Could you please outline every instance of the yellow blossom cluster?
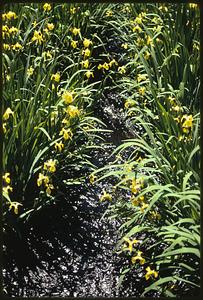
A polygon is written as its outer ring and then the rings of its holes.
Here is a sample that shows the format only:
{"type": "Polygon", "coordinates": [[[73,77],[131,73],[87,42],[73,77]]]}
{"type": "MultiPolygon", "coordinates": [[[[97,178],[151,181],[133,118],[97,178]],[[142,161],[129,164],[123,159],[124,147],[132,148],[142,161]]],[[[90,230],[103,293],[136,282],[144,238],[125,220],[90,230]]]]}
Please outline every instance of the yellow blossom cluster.
{"type": "MultiPolygon", "coordinates": [[[[11,51],[9,50],[17,51],[21,50],[23,47],[17,40],[15,44],[14,44],[7,40],[8,39],[6,38],[11,38],[13,39],[16,35],[20,33],[20,29],[14,26],[8,26],[8,25],[4,23],[2,26],[2,39],[7,41],[4,43],[3,44],[3,49],[6,51],[11,51]]],[[[8,13],[4,13],[2,16],[3,22],[6,22],[13,19],[16,19],[17,17],[16,13],[9,11],[8,13]]]]}
{"type": "MultiPolygon", "coordinates": [[[[63,120],[62,123],[66,125],[68,127],[63,127],[60,131],[59,135],[63,136],[63,139],[66,140],[72,140],[73,134],[73,133],[70,127],[69,129],[70,123],[70,121],[80,116],[80,111],[76,105],[73,105],[73,101],[74,102],[76,97],[77,97],[76,93],[72,90],[65,90],[62,95],[62,99],[64,104],[67,105],[64,109],[65,114],[66,112],[66,116],[63,120]]],[[[63,145],[59,146],[60,145],[56,146],[60,152],[61,152],[64,147],[63,145]]]]}
{"type": "Polygon", "coordinates": [[[144,181],[143,178],[133,178],[131,184],[131,191],[133,194],[137,194],[141,189],[144,185],[144,181]]]}
{"type": "MultiPolygon", "coordinates": [[[[41,186],[46,189],[45,190],[47,195],[51,195],[52,194],[52,190],[54,190],[54,187],[51,181],[51,174],[56,172],[56,160],[50,159],[48,161],[44,162],[43,167],[43,172],[39,173],[37,181],[37,184],[40,188],[41,186]]],[[[76,105],[72,105],[76,97],[75,98],[76,94],[73,90],[65,90],[65,91],[58,93],[60,94],[64,104],[67,105],[65,109],[64,110],[67,114],[66,118],[63,119],[62,124],[64,124],[68,126],[70,126],[70,120],[75,118],[79,116],[80,112],[76,105]]],[[[59,135],[61,135],[65,141],[67,140],[71,140],[73,136],[72,130],[69,128],[64,127],[60,130],[59,135]]],[[[59,152],[59,153],[62,152],[65,146],[64,144],[61,140],[55,142],[54,145],[55,150],[59,152]]],[[[57,71],[57,73],[51,75],[51,80],[57,82],[61,81],[60,80],[60,75],[57,71]]]]}
{"type": "Polygon", "coordinates": [[[45,51],[42,53],[42,57],[46,60],[52,59],[53,57],[52,52],[48,50],[49,51],[45,51]]]}
{"type": "Polygon", "coordinates": [[[18,207],[23,205],[20,203],[15,201],[11,201],[9,196],[9,192],[12,192],[13,190],[12,186],[9,184],[11,183],[10,174],[11,173],[7,172],[2,176],[3,182],[3,195],[6,199],[8,202],[9,206],[9,210],[12,210],[13,207],[14,210],[12,211],[16,214],[18,214],[19,210],[18,212],[18,207]]]}
{"type": "Polygon", "coordinates": [[[22,206],[22,204],[18,202],[15,202],[11,201],[9,205],[9,209],[12,210],[13,207],[14,209],[14,213],[17,214],[18,214],[19,210],[19,208],[17,207],[22,206]]]}
{"type": "Polygon", "coordinates": [[[168,96],[167,98],[167,102],[171,104],[169,105],[171,105],[173,110],[179,112],[177,111],[181,110],[176,108],[179,107],[177,103],[176,98],[172,96],[168,96]]]}
{"type": "Polygon", "coordinates": [[[150,205],[145,202],[145,198],[142,194],[142,196],[139,196],[139,194],[144,186],[144,179],[142,178],[135,178],[131,180],[131,191],[132,193],[131,202],[133,206],[139,206],[140,208],[141,213],[144,213],[145,209],[150,205]]]}
{"type": "Polygon", "coordinates": [[[77,13],[76,12],[76,7],[71,7],[70,9],[70,13],[73,14],[77,13]]]}
{"type": "Polygon", "coordinates": [[[4,182],[7,184],[10,184],[11,180],[10,177],[10,173],[5,173],[2,177],[4,182]]]}
{"type": "Polygon", "coordinates": [[[70,118],[72,118],[79,117],[80,113],[80,111],[77,106],[71,105],[70,105],[65,109],[67,110],[65,110],[70,118]]]}
{"type": "Polygon", "coordinates": [[[133,264],[137,262],[138,261],[141,265],[145,264],[145,260],[142,256],[143,252],[141,251],[137,251],[137,255],[133,256],[131,259],[131,260],[133,264]]]}
{"type": "Polygon", "coordinates": [[[191,132],[193,125],[193,116],[191,115],[184,114],[181,118],[180,114],[179,116],[174,118],[175,122],[176,120],[179,125],[180,123],[181,128],[183,132],[183,133],[187,134],[191,132]]]}
{"type": "Polygon", "coordinates": [[[13,188],[9,185],[5,186],[3,188],[3,194],[4,192],[7,196],[8,195],[10,194],[8,193],[13,191],[13,188]]]}
{"type": "Polygon", "coordinates": [[[52,191],[54,188],[53,184],[52,184],[50,176],[51,176],[51,173],[55,173],[56,171],[56,160],[50,159],[48,161],[44,162],[43,167],[43,173],[40,172],[37,179],[37,186],[40,187],[40,186],[44,187],[47,195],[51,195],[52,191]]]}
{"type": "Polygon", "coordinates": [[[159,10],[162,12],[166,12],[164,13],[168,12],[168,7],[167,6],[163,4],[164,5],[159,6],[159,10]]]}
{"type": "Polygon", "coordinates": [[[138,89],[138,93],[142,96],[144,96],[146,91],[146,88],[145,87],[141,87],[138,89]]]}
{"type": "Polygon", "coordinates": [[[198,7],[199,6],[195,3],[189,3],[189,8],[193,9],[197,9],[198,7]]]}
{"type": "MultiPolygon", "coordinates": [[[[136,239],[130,239],[126,237],[124,237],[123,240],[124,243],[122,249],[124,251],[129,251],[130,253],[135,252],[135,253],[131,258],[132,265],[133,264],[140,263],[138,264],[143,265],[146,263],[146,259],[143,256],[143,252],[139,250],[135,250],[133,247],[139,245],[137,244],[142,242],[141,241],[136,239]]],[[[151,270],[150,266],[149,265],[146,269],[145,279],[147,280],[151,277],[157,278],[158,276],[158,272],[154,270],[151,270]]]]}
{"type": "Polygon", "coordinates": [[[105,62],[103,64],[99,64],[97,68],[98,68],[98,70],[102,69],[103,70],[108,70],[114,65],[118,66],[118,64],[116,60],[114,59],[112,59],[109,63],[105,62]]]}
{"type": "Polygon", "coordinates": [[[12,114],[13,117],[14,113],[9,106],[4,113],[3,116],[3,120],[6,121],[9,119],[12,114]]]}
{"type": "MultiPolygon", "coordinates": [[[[82,49],[83,60],[80,63],[83,68],[88,69],[90,65],[90,63],[88,59],[90,57],[91,53],[90,47],[93,43],[90,39],[86,38],[84,38],[83,41],[83,45],[84,49],[82,49]]],[[[79,48],[79,41],[75,39],[71,39],[70,44],[70,46],[74,49],[76,49],[78,46],[79,48]]],[[[75,27],[70,29],[73,34],[75,37],[79,35],[81,35],[80,28],[77,28],[75,27]]],[[[93,78],[94,76],[93,71],[89,70],[87,70],[84,75],[88,80],[91,76],[93,78]]]]}
{"type": "Polygon", "coordinates": [[[21,31],[17,28],[13,26],[11,27],[10,27],[6,25],[3,25],[2,28],[2,36],[4,40],[6,36],[7,37],[13,36],[20,32],[21,31]]]}
{"type": "Polygon", "coordinates": [[[91,52],[89,48],[84,49],[82,50],[82,54],[84,57],[85,58],[90,56],[91,52]]]}
{"type": "Polygon", "coordinates": [[[126,50],[128,49],[128,43],[125,43],[121,44],[121,47],[126,50]]]}
{"type": "Polygon", "coordinates": [[[3,21],[7,21],[12,19],[16,19],[17,17],[17,16],[15,12],[9,11],[9,12],[2,14],[2,19],[3,21]]]}
{"type": "Polygon", "coordinates": [[[46,175],[42,174],[44,173],[39,173],[39,175],[37,180],[37,184],[40,188],[40,186],[44,186],[46,189],[46,193],[49,195],[51,195],[51,191],[55,188],[54,187],[52,183],[50,183],[50,178],[46,175]]]}
{"type": "Polygon", "coordinates": [[[107,17],[112,17],[113,15],[113,11],[111,10],[107,10],[105,14],[107,17]]]}
{"type": "Polygon", "coordinates": [[[32,76],[34,72],[34,69],[31,65],[27,70],[27,74],[28,76],[32,76]]]}
{"type": "Polygon", "coordinates": [[[86,48],[88,48],[91,44],[92,46],[92,41],[86,38],[85,38],[83,42],[83,46],[86,48]]]}
{"type": "Polygon", "coordinates": [[[52,8],[50,3],[46,3],[43,5],[43,9],[45,12],[49,12],[51,9],[52,8]]]}
{"type": "Polygon", "coordinates": [[[132,31],[134,32],[141,33],[143,31],[141,27],[138,25],[136,25],[132,27],[132,31]]]}
{"type": "Polygon", "coordinates": [[[55,142],[54,146],[57,151],[62,152],[62,151],[64,148],[64,143],[63,145],[62,141],[58,142],[55,142]]]}
{"type": "Polygon", "coordinates": [[[144,53],[144,57],[147,61],[151,56],[151,55],[149,51],[147,51],[144,53]]]}
{"type": "Polygon", "coordinates": [[[72,91],[68,91],[66,90],[62,95],[62,100],[63,100],[65,104],[71,104],[74,100],[74,92],[72,91]]]}
{"type": "Polygon", "coordinates": [[[40,186],[44,183],[45,185],[49,183],[49,177],[44,175],[45,174],[39,173],[39,175],[37,181],[37,185],[40,186]]]}
{"type": "MultiPolygon", "coordinates": [[[[136,38],[136,42],[135,42],[137,47],[149,46],[153,47],[155,46],[153,40],[154,42],[154,36],[156,36],[156,43],[157,42],[162,42],[162,40],[157,37],[157,33],[161,33],[163,26],[161,25],[163,21],[161,18],[155,17],[151,19],[151,22],[156,23],[152,25],[151,32],[149,31],[146,35],[145,30],[143,25],[147,20],[147,16],[145,12],[141,12],[134,20],[130,20],[130,23],[132,27],[132,31],[137,34],[136,38]]],[[[145,59],[147,59],[150,57],[147,54],[145,59]]]]}
{"type": "Polygon", "coordinates": [[[134,206],[138,206],[138,205],[143,203],[144,201],[144,196],[137,197],[133,196],[131,198],[131,202],[133,205],[134,206]]]}
{"type": "Polygon", "coordinates": [[[73,27],[75,28],[71,28],[70,30],[73,34],[75,36],[80,34],[80,28],[79,28],[73,27]]]}
{"type": "Polygon", "coordinates": [[[181,121],[182,125],[182,129],[184,133],[188,133],[191,129],[193,125],[193,116],[191,115],[186,115],[186,114],[182,116],[181,121]]]}
{"type": "Polygon", "coordinates": [[[70,42],[71,47],[75,49],[76,48],[77,48],[78,41],[74,40],[71,40],[71,44],[70,42]]]}
{"type": "Polygon", "coordinates": [[[131,202],[133,206],[140,206],[140,210],[143,214],[145,210],[145,209],[150,205],[145,202],[145,198],[144,196],[136,197],[132,196],[131,198],[131,202]]]}
{"type": "Polygon", "coordinates": [[[23,47],[20,43],[16,42],[18,43],[11,45],[13,44],[3,44],[4,51],[5,50],[11,50],[18,51],[22,49],[23,47]]]}

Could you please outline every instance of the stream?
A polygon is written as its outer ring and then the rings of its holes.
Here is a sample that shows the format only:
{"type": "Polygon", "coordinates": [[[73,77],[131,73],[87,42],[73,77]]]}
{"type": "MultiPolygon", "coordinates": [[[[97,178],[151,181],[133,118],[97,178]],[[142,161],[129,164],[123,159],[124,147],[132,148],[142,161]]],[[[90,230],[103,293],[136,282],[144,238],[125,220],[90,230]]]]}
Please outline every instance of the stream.
{"type": "MultiPolygon", "coordinates": [[[[139,274],[134,274],[123,288],[117,289],[121,268],[126,259],[115,253],[114,249],[118,239],[118,232],[119,222],[102,217],[108,206],[108,202],[99,203],[99,196],[103,188],[107,190],[111,183],[107,181],[94,185],[90,184],[88,178],[85,183],[77,186],[67,187],[66,196],[61,198],[54,207],[49,205],[30,219],[29,223],[19,224],[21,233],[20,237],[11,232],[5,233],[4,244],[3,276],[5,293],[9,296],[16,297],[69,296],[74,297],[103,296],[101,297],[134,296],[139,295],[138,286],[139,274]]],[[[117,94],[110,94],[101,101],[99,114],[104,116],[103,121],[109,120],[108,128],[114,131],[106,134],[106,140],[111,142],[104,144],[103,151],[96,151],[93,155],[94,159],[100,167],[108,163],[110,154],[126,135],[128,130],[125,131],[123,110],[115,106],[117,94]]]]}

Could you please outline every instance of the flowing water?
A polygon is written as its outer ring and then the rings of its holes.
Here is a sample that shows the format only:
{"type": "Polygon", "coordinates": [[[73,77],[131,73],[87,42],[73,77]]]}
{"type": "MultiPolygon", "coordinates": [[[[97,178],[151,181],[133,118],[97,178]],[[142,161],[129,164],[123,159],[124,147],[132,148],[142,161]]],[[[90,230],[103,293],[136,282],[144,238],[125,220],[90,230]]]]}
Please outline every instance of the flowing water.
{"type": "MultiPolygon", "coordinates": [[[[118,239],[118,232],[119,222],[102,217],[109,203],[99,203],[99,196],[103,188],[108,189],[111,183],[107,181],[93,186],[87,180],[84,184],[69,188],[64,193],[65,197],[60,197],[55,206],[48,206],[31,218],[28,224],[19,224],[21,231],[20,237],[10,232],[5,233],[4,258],[4,267],[3,272],[5,293],[10,296],[22,296],[26,297],[35,296],[66,296],[79,297],[98,296],[109,297],[138,295],[139,274],[134,274],[124,289],[118,289],[119,273],[126,259],[116,254],[114,249],[118,239]]],[[[121,143],[121,139],[126,137],[128,131],[124,125],[124,114],[118,103],[118,98],[115,94],[111,94],[101,101],[100,112],[105,122],[109,120],[108,127],[113,130],[113,134],[106,134],[106,139],[112,142],[104,145],[103,151],[97,151],[93,153],[94,161],[98,166],[103,166],[109,161],[109,157],[115,147],[121,143]]]]}

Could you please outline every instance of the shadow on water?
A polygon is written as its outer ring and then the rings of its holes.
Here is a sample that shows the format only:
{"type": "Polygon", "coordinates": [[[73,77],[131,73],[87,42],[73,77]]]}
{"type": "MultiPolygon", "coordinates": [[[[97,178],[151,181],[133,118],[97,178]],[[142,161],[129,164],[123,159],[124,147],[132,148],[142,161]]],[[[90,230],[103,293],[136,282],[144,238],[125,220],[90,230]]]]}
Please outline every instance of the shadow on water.
{"type": "Polygon", "coordinates": [[[6,247],[10,252],[5,259],[6,269],[4,276],[5,287],[9,295],[16,296],[41,296],[45,295],[75,296],[90,296],[94,295],[115,296],[116,292],[115,287],[118,274],[115,276],[116,271],[115,256],[112,252],[116,239],[115,222],[111,223],[106,220],[100,220],[105,209],[105,204],[99,205],[95,200],[95,196],[90,189],[85,191],[82,186],[76,190],[71,190],[67,191],[69,194],[68,198],[59,199],[56,207],[46,207],[31,219],[29,225],[22,224],[22,235],[21,239],[16,236],[7,235],[5,242],[6,247]]]}

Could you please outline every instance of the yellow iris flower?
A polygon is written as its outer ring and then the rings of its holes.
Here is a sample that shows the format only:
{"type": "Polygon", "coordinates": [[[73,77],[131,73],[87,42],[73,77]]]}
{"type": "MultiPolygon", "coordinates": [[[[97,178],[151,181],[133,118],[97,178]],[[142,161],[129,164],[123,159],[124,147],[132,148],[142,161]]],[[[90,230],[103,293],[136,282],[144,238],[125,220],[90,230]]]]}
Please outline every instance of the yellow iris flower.
{"type": "Polygon", "coordinates": [[[83,42],[84,47],[87,48],[92,44],[92,41],[86,38],[85,38],[83,42]]]}
{"type": "Polygon", "coordinates": [[[34,69],[31,65],[31,67],[27,69],[27,75],[29,76],[33,75],[34,71],[34,69]]]}
{"type": "Polygon", "coordinates": [[[64,145],[60,140],[59,144],[57,141],[54,146],[56,150],[58,150],[60,152],[63,150],[64,146],[64,145]]]}
{"type": "Polygon", "coordinates": [[[56,160],[51,159],[49,160],[48,161],[44,163],[44,170],[48,170],[49,172],[54,173],[56,170],[56,160]]]}
{"type": "Polygon", "coordinates": [[[72,139],[73,134],[71,130],[72,129],[68,129],[62,128],[62,129],[59,134],[62,135],[63,135],[64,140],[67,140],[72,139]]]}
{"type": "Polygon", "coordinates": [[[139,261],[142,266],[145,262],[145,259],[141,256],[143,252],[139,251],[138,251],[136,256],[133,256],[131,260],[133,264],[136,263],[137,259],[139,261]]]}
{"type": "Polygon", "coordinates": [[[10,184],[11,180],[10,179],[10,173],[4,173],[6,174],[2,176],[3,180],[8,184],[10,184]]]}
{"type": "Polygon", "coordinates": [[[51,5],[49,3],[45,3],[43,6],[43,8],[45,12],[49,12],[51,9],[51,5]]]}
{"type": "Polygon", "coordinates": [[[8,193],[13,191],[13,188],[12,187],[8,185],[9,186],[3,187],[3,191],[4,193],[8,194],[8,193]]]}
{"type": "Polygon", "coordinates": [[[89,48],[86,48],[86,49],[82,51],[82,55],[84,55],[84,57],[89,57],[91,52],[90,52],[89,48]]]}
{"type": "Polygon", "coordinates": [[[7,13],[2,14],[2,18],[4,22],[7,18],[7,20],[16,19],[17,17],[16,13],[11,11],[10,11],[7,13]]]}
{"type": "Polygon", "coordinates": [[[107,200],[111,201],[112,200],[112,196],[104,190],[103,191],[103,195],[100,196],[100,200],[101,202],[107,200]]]}
{"type": "Polygon", "coordinates": [[[147,280],[151,277],[154,276],[154,278],[157,278],[158,276],[158,272],[154,271],[156,270],[151,270],[151,268],[149,267],[146,268],[147,273],[145,275],[146,280],[147,280]]]}
{"type": "Polygon", "coordinates": [[[71,43],[71,47],[75,49],[76,48],[77,48],[78,41],[72,40],[71,43]]]}
{"type": "Polygon", "coordinates": [[[5,120],[5,121],[9,119],[10,115],[14,115],[14,112],[8,107],[4,113],[3,116],[3,120],[5,120]]]}
{"type": "Polygon", "coordinates": [[[55,27],[53,23],[48,23],[47,26],[48,30],[52,31],[54,28],[55,27]]]}
{"type": "Polygon", "coordinates": [[[56,81],[54,82],[59,82],[60,80],[60,74],[57,72],[56,74],[52,74],[51,76],[51,80],[56,81]]]}
{"type": "Polygon", "coordinates": [[[18,214],[18,206],[22,206],[22,204],[18,202],[11,202],[9,206],[10,211],[13,207],[14,209],[14,213],[17,214],[18,214]]]}
{"type": "Polygon", "coordinates": [[[73,98],[73,92],[71,91],[72,92],[66,91],[65,91],[62,96],[62,98],[66,105],[67,104],[71,104],[72,103],[74,99],[73,98]]]}
{"type": "Polygon", "coordinates": [[[39,175],[37,181],[37,185],[40,186],[44,183],[44,184],[48,184],[49,182],[49,177],[44,175],[45,174],[39,173],[39,175]]]}
{"type": "Polygon", "coordinates": [[[85,76],[89,79],[91,76],[93,79],[94,75],[93,72],[89,70],[85,73],[85,76]]]}
{"type": "Polygon", "coordinates": [[[51,184],[47,184],[46,187],[46,193],[49,195],[51,195],[51,190],[55,189],[53,188],[55,187],[51,184]]]}
{"type": "Polygon", "coordinates": [[[67,111],[67,112],[69,116],[75,118],[73,117],[79,116],[80,113],[79,109],[75,106],[71,105],[69,105],[66,111],[67,111]]]}
{"type": "Polygon", "coordinates": [[[83,68],[88,69],[89,65],[89,61],[87,60],[83,60],[81,63],[82,67],[85,67],[83,68]]]}
{"type": "Polygon", "coordinates": [[[133,245],[135,245],[140,241],[136,239],[131,240],[128,238],[123,238],[123,239],[128,245],[127,247],[127,245],[122,249],[125,250],[129,250],[130,252],[130,254],[133,250],[133,245]]]}
{"type": "Polygon", "coordinates": [[[80,29],[75,27],[72,29],[72,32],[75,36],[79,34],[80,34],[80,29]]]}
{"type": "Polygon", "coordinates": [[[42,31],[36,31],[35,29],[34,34],[31,40],[33,42],[37,42],[35,43],[41,45],[44,40],[43,35],[41,32],[42,31]]]}

